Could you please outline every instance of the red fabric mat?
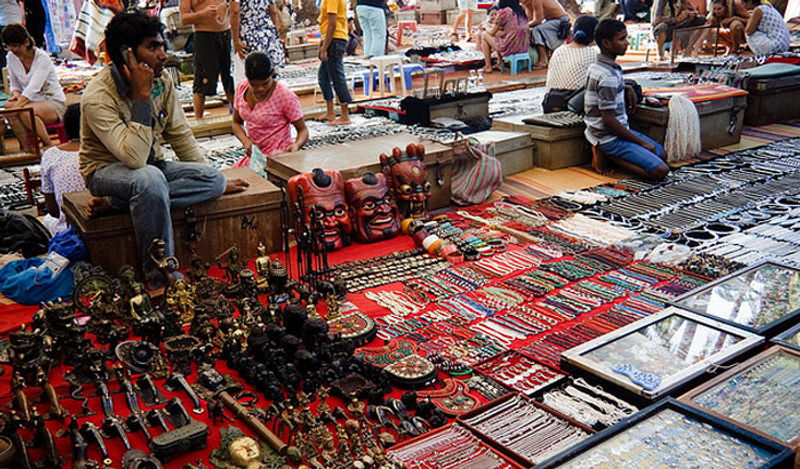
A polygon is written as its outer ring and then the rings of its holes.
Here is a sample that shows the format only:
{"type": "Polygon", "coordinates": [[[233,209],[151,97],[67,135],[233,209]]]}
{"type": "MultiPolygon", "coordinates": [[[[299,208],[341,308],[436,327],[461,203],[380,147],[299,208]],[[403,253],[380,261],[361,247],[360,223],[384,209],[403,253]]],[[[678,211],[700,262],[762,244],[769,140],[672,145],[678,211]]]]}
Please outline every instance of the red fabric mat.
{"type": "Polygon", "coordinates": [[[644,88],[643,93],[647,96],[651,96],[668,99],[671,95],[680,94],[685,96],[695,103],[700,102],[710,101],[732,97],[747,95],[747,91],[725,85],[719,84],[707,83],[707,84],[670,87],[664,87],[644,88]]]}

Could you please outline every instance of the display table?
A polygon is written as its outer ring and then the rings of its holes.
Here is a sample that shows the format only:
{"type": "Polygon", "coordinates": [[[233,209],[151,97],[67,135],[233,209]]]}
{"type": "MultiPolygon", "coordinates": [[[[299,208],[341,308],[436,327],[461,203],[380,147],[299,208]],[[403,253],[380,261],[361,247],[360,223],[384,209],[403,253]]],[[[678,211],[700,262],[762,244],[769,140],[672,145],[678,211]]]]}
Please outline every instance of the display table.
{"type": "MultiPolygon", "coordinates": [[[[263,242],[269,252],[280,251],[282,238],[280,220],[281,190],[248,168],[234,168],[222,171],[227,179],[242,178],[250,184],[244,192],[224,195],[217,199],[205,202],[192,207],[192,215],[181,209],[172,209],[172,217],[174,233],[175,255],[183,266],[189,266],[193,248],[204,261],[214,261],[214,257],[236,244],[243,256],[250,257],[256,256],[259,242],[263,242]],[[187,240],[190,233],[196,233],[196,241],[190,244],[187,240]]],[[[111,272],[116,272],[120,266],[127,264],[138,266],[142,264],[136,244],[130,216],[126,213],[118,213],[87,219],[85,213],[91,194],[87,190],[65,194],[63,208],[67,218],[87,245],[92,262],[111,272]]]]}
{"type": "Polygon", "coordinates": [[[268,159],[266,169],[269,180],[280,186],[284,186],[291,177],[297,174],[310,172],[315,168],[324,168],[341,172],[344,180],[361,177],[365,172],[381,173],[380,154],[390,154],[394,146],[404,150],[409,143],[422,144],[426,147],[425,162],[428,179],[432,187],[431,196],[428,202],[428,209],[436,209],[448,206],[450,202],[451,176],[453,157],[453,151],[451,147],[405,133],[388,136],[371,138],[314,149],[276,155],[268,159]]]}

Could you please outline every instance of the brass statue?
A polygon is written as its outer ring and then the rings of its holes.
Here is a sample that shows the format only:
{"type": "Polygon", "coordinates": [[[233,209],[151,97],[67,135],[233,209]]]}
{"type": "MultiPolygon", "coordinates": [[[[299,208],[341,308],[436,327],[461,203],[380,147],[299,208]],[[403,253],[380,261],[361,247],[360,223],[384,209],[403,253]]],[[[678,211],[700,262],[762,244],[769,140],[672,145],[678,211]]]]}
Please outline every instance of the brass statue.
{"type": "Polygon", "coordinates": [[[256,285],[258,288],[259,292],[266,293],[269,289],[268,275],[269,273],[269,266],[271,261],[270,257],[266,255],[266,248],[260,241],[257,248],[258,257],[254,261],[256,273],[258,274],[258,278],[256,280],[256,285]]]}

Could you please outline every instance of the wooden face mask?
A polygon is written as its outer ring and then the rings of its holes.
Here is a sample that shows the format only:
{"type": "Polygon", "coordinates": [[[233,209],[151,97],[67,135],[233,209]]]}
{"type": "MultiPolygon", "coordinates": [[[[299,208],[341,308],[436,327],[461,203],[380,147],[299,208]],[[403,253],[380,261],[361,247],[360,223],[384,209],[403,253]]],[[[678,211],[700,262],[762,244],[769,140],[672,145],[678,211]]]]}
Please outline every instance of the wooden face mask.
{"type": "Polygon", "coordinates": [[[350,244],[351,222],[345,197],[343,180],[341,174],[337,171],[316,168],[312,172],[295,175],[288,182],[287,186],[292,204],[296,206],[301,194],[304,208],[304,220],[307,226],[312,226],[312,222],[321,224],[324,235],[324,243],[327,250],[335,250],[350,244]]]}
{"type": "Polygon", "coordinates": [[[427,202],[431,192],[431,186],[427,179],[427,173],[425,169],[424,159],[425,149],[423,145],[415,144],[409,144],[404,152],[396,147],[392,151],[392,155],[381,154],[380,158],[383,171],[393,190],[401,218],[427,218],[427,202]]]}
{"type": "Polygon", "coordinates": [[[383,174],[376,174],[368,172],[362,178],[352,179],[345,182],[345,191],[350,213],[350,218],[353,224],[353,231],[357,241],[363,243],[370,243],[394,237],[399,231],[399,213],[390,189],[383,174]]]}

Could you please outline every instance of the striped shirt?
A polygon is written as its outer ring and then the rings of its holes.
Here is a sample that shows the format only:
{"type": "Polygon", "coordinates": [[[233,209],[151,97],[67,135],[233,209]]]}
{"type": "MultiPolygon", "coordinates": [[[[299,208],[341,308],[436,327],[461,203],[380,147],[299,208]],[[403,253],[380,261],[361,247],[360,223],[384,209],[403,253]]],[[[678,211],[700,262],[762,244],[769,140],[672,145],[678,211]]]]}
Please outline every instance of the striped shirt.
{"type": "Polygon", "coordinates": [[[628,119],[625,107],[624,92],[624,81],[621,67],[616,62],[616,61],[601,53],[597,57],[597,62],[589,66],[587,77],[586,91],[584,98],[584,108],[585,112],[584,121],[586,125],[585,136],[592,145],[604,144],[618,138],[603,125],[601,111],[608,110],[614,110],[615,117],[624,127],[628,128],[628,119]]]}

